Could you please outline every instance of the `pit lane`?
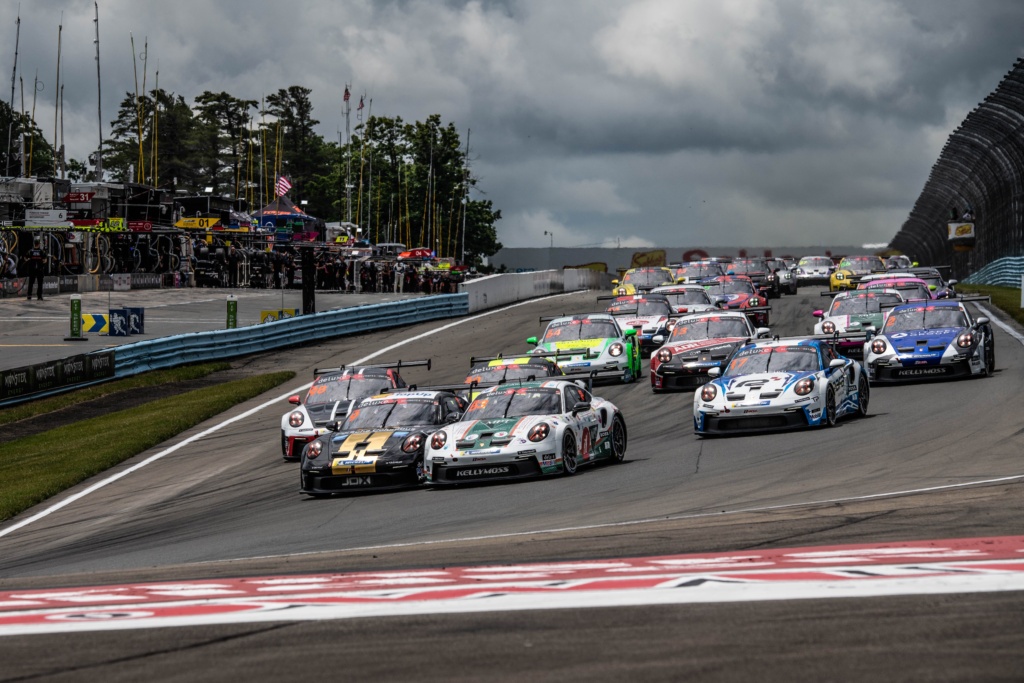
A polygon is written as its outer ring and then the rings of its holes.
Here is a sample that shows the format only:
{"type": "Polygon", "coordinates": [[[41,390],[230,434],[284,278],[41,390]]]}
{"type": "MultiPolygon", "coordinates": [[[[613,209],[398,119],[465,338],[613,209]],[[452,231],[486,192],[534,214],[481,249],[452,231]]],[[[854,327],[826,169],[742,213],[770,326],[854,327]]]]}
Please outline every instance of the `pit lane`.
{"type": "MultiPolygon", "coordinates": [[[[933,538],[1020,532],[1019,484],[1008,483],[858,502],[801,504],[941,486],[1024,474],[1019,423],[1022,347],[1007,335],[997,335],[997,374],[993,379],[876,388],[873,392],[869,419],[841,421],[837,429],[698,441],[691,432],[691,393],[653,396],[646,382],[597,390],[623,408],[631,432],[626,464],[585,470],[573,478],[454,490],[421,490],[313,501],[298,496],[296,465],[282,462],[277,451],[278,419],[287,407],[265,410],[0,540],[0,572],[5,587],[54,585],[304,570],[425,566],[435,563],[609,557],[631,552],[722,550],[799,542],[933,538]],[[662,521],[630,526],[595,526],[660,517],[662,521]],[[531,531],[579,528],[536,536],[531,531]],[[721,511],[762,510],[723,517],[721,511]]],[[[525,349],[524,339],[538,332],[537,316],[594,309],[593,293],[581,293],[521,306],[395,350],[396,357],[434,357],[434,372],[408,375],[408,381],[453,382],[464,378],[470,355],[525,349]]],[[[405,330],[347,338],[259,361],[309,374],[314,366],[350,362],[377,348],[441,325],[435,322],[405,330]]],[[[805,288],[796,296],[773,301],[772,330],[783,335],[809,332],[821,300],[817,288],[805,288]]],[[[759,644],[775,640],[767,613],[793,618],[818,607],[759,607],[753,622],[762,626],[759,644]]],[[[874,602],[859,604],[823,623],[826,641],[852,619],[863,630],[869,622],[851,614],[872,613],[874,602]]],[[[938,611],[933,602],[908,600],[905,611],[926,630],[938,611]]],[[[1003,615],[1005,599],[964,598],[980,614],[1003,615]]],[[[679,618],[669,610],[653,610],[654,622],[625,640],[634,643],[656,623],[673,624],[679,618]]],[[[645,610],[602,610],[597,620],[635,621],[645,610]]],[[[433,635],[482,619],[449,617],[433,635]]],[[[266,629],[224,627],[214,631],[255,637],[266,629]]],[[[573,622],[571,615],[536,616],[548,625],[573,622]]],[[[352,626],[320,625],[351,637],[352,626]]],[[[213,632],[197,629],[186,637],[202,640],[213,632]]],[[[263,397],[233,410],[236,415],[259,403],[263,397]]],[[[508,615],[494,617],[491,624],[509,624],[508,615]]],[[[677,632],[697,635],[696,623],[677,632]]],[[[138,635],[141,653],[151,637],[138,635]]],[[[386,627],[383,619],[365,633],[386,627]]],[[[733,606],[718,613],[736,615],[733,606]]]]}

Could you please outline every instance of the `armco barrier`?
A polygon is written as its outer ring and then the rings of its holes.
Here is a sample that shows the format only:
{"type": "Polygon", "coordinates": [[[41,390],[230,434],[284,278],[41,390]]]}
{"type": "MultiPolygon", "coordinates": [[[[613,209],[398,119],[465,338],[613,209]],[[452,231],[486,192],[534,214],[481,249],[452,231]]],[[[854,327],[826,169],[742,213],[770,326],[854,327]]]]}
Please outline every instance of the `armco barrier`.
{"type": "Polygon", "coordinates": [[[1021,279],[1024,274],[1024,257],[1005,257],[993,261],[963,280],[965,284],[1000,285],[1000,286],[1017,287],[1021,286],[1021,279]]]}
{"type": "Polygon", "coordinates": [[[354,333],[365,332],[437,319],[468,314],[468,298],[464,293],[427,297],[397,302],[346,308],[235,329],[192,333],[122,345],[115,349],[115,376],[120,377],[190,363],[224,359],[354,333]]]}
{"type": "Polygon", "coordinates": [[[565,269],[491,275],[461,283],[458,290],[468,295],[469,313],[564,291],[576,291],[586,289],[611,289],[611,275],[583,269],[565,269]]]}

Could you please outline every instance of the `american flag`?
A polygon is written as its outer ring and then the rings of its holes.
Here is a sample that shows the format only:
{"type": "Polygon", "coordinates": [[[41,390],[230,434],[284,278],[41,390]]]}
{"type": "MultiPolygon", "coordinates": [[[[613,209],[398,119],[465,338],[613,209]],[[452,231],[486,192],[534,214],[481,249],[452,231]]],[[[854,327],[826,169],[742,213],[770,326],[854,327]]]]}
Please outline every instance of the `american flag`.
{"type": "Polygon", "coordinates": [[[292,185],[286,177],[282,176],[277,179],[276,185],[276,190],[278,195],[281,196],[285,195],[290,189],[292,185]]]}
{"type": "Polygon", "coordinates": [[[344,101],[347,102],[349,101],[351,96],[350,94],[349,87],[348,89],[347,85],[344,91],[344,101]]]}
{"type": "Polygon", "coordinates": [[[360,99],[359,106],[358,104],[357,111],[363,110],[364,106],[364,97],[366,96],[361,96],[360,99]]]}

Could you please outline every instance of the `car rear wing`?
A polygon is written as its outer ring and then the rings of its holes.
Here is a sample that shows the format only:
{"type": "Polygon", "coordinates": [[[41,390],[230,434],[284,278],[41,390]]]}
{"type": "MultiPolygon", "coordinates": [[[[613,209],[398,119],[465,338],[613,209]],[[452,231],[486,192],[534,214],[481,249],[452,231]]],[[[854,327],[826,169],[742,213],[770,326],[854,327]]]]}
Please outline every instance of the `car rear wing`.
{"type": "Polygon", "coordinates": [[[470,362],[471,367],[484,362],[488,362],[496,360],[511,360],[546,355],[537,353],[524,352],[522,353],[517,353],[506,356],[502,353],[492,356],[485,356],[479,357],[471,356],[470,362]]]}
{"type": "Polygon", "coordinates": [[[959,296],[945,300],[951,300],[967,302],[977,302],[982,301],[991,303],[991,296],[984,296],[977,295],[973,296],[959,296]]]}
{"type": "Polygon", "coordinates": [[[639,307],[636,308],[610,311],[606,311],[609,315],[616,316],[634,316],[639,315],[638,313],[639,307]]]}
{"type": "Polygon", "coordinates": [[[324,374],[334,372],[343,372],[347,367],[351,369],[356,367],[361,368],[372,368],[395,369],[399,370],[404,367],[409,367],[426,366],[428,371],[432,368],[432,359],[426,359],[427,360],[407,361],[399,360],[394,362],[390,362],[374,364],[361,364],[357,366],[342,366],[331,368],[318,368],[314,369],[314,376],[318,376],[324,374]]]}
{"type": "Polygon", "coordinates": [[[991,296],[963,296],[959,296],[942,299],[932,300],[923,300],[911,301],[884,303],[880,304],[880,309],[891,309],[900,306],[912,304],[927,304],[933,301],[948,301],[971,302],[991,302],[991,296]]]}
{"type": "Polygon", "coordinates": [[[550,321],[562,318],[572,317],[572,314],[563,314],[556,316],[543,316],[539,317],[539,324],[543,324],[550,321]]]}
{"type": "Polygon", "coordinates": [[[756,307],[752,307],[732,309],[722,309],[724,310],[737,311],[745,313],[753,313],[772,310],[772,306],[760,306],[756,307]]]}
{"type": "Polygon", "coordinates": [[[587,381],[587,390],[592,393],[594,380],[601,379],[621,378],[623,373],[616,370],[595,370],[587,372],[566,373],[564,376],[555,376],[548,379],[557,380],[566,380],[570,381],[583,380],[587,381]]]}

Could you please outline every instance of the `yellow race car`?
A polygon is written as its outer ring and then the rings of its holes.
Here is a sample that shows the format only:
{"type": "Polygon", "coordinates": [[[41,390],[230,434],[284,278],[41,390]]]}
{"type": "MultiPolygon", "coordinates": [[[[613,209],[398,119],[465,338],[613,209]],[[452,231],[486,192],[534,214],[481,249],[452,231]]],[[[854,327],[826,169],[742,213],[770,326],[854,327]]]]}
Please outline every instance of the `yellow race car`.
{"type": "Polygon", "coordinates": [[[626,271],[621,281],[612,279],[613,293],[618,296],[640,294],[662,285],[675,284],[675,278],[673,270],[666,267],[645,267],[630,269],[626,271]]]}
{"type": "Polygon", "coordinates": [[[843,258],[834,272],[830,275],[830,291],[855,290],[861,277],[869,274],[886,272],[886,267],[884,262],[880,257],[871,255],[849,256],[843,258]]]}

